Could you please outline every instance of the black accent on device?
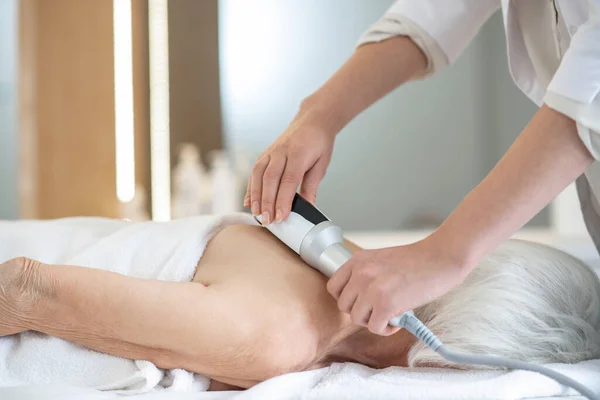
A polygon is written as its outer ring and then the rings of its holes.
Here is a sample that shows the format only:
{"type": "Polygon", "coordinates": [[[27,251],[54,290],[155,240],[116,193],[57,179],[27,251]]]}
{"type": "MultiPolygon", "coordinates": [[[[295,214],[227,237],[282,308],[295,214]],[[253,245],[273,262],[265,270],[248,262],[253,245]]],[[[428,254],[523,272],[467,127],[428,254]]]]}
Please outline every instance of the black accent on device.
{"type": "Polygon", "coordinates": [[[296,193],[292,203],[291,211],[296,213],[300,215],[310,222],[316,225],[322,222],[329,221],[329,219],[323,214],[312,204],[305,199],[297,193],[296,193]]]}

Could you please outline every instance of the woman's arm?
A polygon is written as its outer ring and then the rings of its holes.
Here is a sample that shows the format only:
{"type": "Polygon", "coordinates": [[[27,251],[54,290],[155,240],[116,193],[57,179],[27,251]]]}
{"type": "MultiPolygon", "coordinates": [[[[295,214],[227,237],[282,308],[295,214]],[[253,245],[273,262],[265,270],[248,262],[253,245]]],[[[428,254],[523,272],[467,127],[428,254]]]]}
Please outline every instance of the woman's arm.
{"type": "Polygon", "coordinates": [[[420,76],[425,73],[427,66],[427,59],[419,47],[409,38],[405,36],[398,36],[378,43],[372,43],[361,46],[355,52],[337,72],[331,77],[314,93],[306,98],[302,103],[296,119],[301,120],[308,125],[315,125],[334,136],[356,116],[376,101],[383,97],[402,84],[416,76],[420,76]]]}
{"type": "Polygon", "coordinates": [[[544,105],[537,113],[511,147],[490,173],[462,202],[433,235],[442,246],[470,271],[481,258],[520,228],[581,174],[593,162],[593,158],[578,136],[576,125],[572,119],[544,105]]]}
{"type": "Polygon", "coordinates": [[[359,252],[336,272],[328,283],[328,290],[337,299],[340,310],[350,313],[353,321],[358,325],[367,326],[374,334],[393,334],[397,329],[388,326],[388,321],[395,316],[428,303],[456,287],[477,264],[482,257],[520,228],[588,167],[593,159],[578,136],[575,121],[547,107],[543,106],[504,156],[485,179],[473,190],[435,232],[424,240],[405,246],[359,252]]]}
{"type": "Polygon", "coordinates": [[[318,90],[303,101],[297,114],[286,130],[279,137],[259,158],[252,171],[244,201],[245,207],[251,207],[253,215],[262,214],[263,224],[286,219],[290,212],[294,195],[302,181],[300,193],[310,201],[315,202],[317,188],[324,175],[332,155],[334,139],[338,132],[357,115],[377,100],[416,75],[421,75],[426,71],[427,63],[425,55],[409,37],[396,37],[377,43],[361,46],[338,71],[318,90]]]}
{"type": "Polygon", "coordinates": [[[269,338],[269,332],[260,331],[260,316],[247,312],[254,306],[250,298],[243,304],[225,304],[227,298],[219,293],[219,289],[192,282],[171,282],[137,279],[111,272],[73,266],[45,265],[26,259],[28,278],[24,280],[28,293],[34,293],[36,308],[24,316],[26,328],[68,340],[98,351],[125,358],[147,360],[162,368],[181,368],[215,378],[227,383],[247,387],[267,378],[271,374],[268,355],[258,353],[269,338]]]}

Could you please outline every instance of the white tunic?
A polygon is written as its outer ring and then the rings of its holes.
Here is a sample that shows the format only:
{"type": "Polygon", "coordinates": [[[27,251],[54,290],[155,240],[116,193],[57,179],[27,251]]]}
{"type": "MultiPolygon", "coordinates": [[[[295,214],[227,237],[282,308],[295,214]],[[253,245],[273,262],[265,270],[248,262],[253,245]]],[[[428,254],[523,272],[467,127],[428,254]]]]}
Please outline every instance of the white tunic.
{"type": "Polygon", "coordinates": [[[540,106],[544,104],[576,120],[579,137],[596,160],[577,181],[578,192],[586,225],[596,245],[600,249],[600,150],[600,0],[421,0],[417,2],[410,0],[397,0],[379,22],[373,25],[360,39],[359,45],[384,40],[397,35],[410,36],[423,51],[428,60],[427,74],[433,74],[455,60],[487,19],[501,6],[503,14],[507,41],[510,72],[515,83],[530,99],[540,106]]]}

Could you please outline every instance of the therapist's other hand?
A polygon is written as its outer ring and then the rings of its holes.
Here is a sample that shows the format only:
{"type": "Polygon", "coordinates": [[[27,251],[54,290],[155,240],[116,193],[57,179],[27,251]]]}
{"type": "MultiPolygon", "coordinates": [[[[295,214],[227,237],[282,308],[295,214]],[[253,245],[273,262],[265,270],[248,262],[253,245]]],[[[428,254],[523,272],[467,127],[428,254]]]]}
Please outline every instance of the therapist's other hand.
{"type": "Polygon", "coordinates": [[[253,169],[244,200],[244,207],[250,207],[253,215],[262,215],[262,223],[266,225],[275,221],[280,222],[286,219],[290,212],[293,198],[299,185],[302,184],[300,194],[310,202],[315,203],[318,187],[325,174],[331,158],[334,143],[335,135],[308,122],[302,117],[297,117],[273,144],[260,156],[253,169]]]}
{"type": "Polygon", "coordinates": [[[391,335],[400,329],[387,325],[390,319],[407,311],[426,304],[445,294],[463,281],[469,268],[455,258],[445,255],[430,237],[410,245],[373,250],[359,251],[331,277],[327,285],[328,292],[337,300],[339,309],[351,316],[353,323],[366,327],[373,333],[385,336],[391,335]]]}

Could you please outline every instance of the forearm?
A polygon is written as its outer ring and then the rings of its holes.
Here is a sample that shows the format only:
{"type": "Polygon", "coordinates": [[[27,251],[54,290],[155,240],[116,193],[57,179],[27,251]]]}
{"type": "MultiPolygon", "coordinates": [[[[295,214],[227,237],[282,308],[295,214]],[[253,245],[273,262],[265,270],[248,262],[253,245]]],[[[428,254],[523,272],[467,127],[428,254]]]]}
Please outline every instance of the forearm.
{"type": "Polygon", "coordinates": [[[242,344],[235,341],[240,339],[231,336],[228,316],[219,316],[216,312],[215,298],[207,293],[207,288],[200,284],[191,282],[172,282],[141,280],[106,271],[70,266],[40,265],[37,281],[44,287],[36,292],[42,293],[37,312],[30,320],[29,329],[65,339],[98,351],[126,358],[148,360],[163,368],[183,368],[210,376],[225,375],[235,367],[229,360],[233,363],[242,344]]]}
{"type": "Polygon", "coordinates": [[[358,114],[391,91],[412,78],[423,74],[427,67],[427,61],[425,56],[416,44],[408,37],[400,36],[377,43],[373,43],[361,46],[335,74],[321,87],[304,101],[296,118],[318,126],[328,132],[336,134],[358,114]]]}
{"type": "Polygon", "coordinates": [[[467,272],[487,253],[512,235],[545,206],[569,184],[575,180],[591,163],[593,159],[579,138],[575,122],[569,118],[543,105],[534,117],[505,155],[483,181],[470,193],[432,236],[442,246],[460,263],[466,266],[467,272]]]}

